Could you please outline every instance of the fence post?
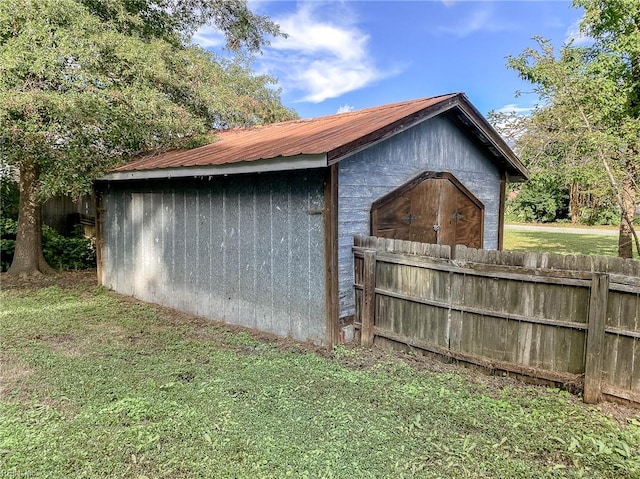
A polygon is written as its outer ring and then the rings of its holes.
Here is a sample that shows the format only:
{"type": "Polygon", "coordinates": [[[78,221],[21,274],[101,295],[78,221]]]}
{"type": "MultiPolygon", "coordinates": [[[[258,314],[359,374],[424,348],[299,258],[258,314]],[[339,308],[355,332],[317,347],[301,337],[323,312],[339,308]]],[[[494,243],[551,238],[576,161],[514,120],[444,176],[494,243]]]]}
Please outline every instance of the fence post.
{"type": "Polygon", "coordinates": [[[363,302],[362,315],[361,338],[361,345],[368,348],[372,346],[374,336],[373,331],[375,319],[375,307],[376,303],[375,298],[376,276],[376,251],[369,250],[364,252],[363,288],[363,302]]]}
{"type": "Polygon", "coordinates": [[[585,373],[583,401],[591,404],[598,403],[601,398],[601,388],[603,364],[605,328],[609,287],[609,275],[605,273],[595,272],[593,276],[590,294],[588,325],[586,344],[585,367],[585,373]]]}

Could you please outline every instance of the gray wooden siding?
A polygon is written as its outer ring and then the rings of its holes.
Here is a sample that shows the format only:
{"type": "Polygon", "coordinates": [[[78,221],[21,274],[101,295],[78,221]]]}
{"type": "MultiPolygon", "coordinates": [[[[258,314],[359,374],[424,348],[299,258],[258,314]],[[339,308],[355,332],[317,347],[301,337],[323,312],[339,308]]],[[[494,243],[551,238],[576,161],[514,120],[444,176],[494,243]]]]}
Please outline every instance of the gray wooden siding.
{"type": "Polygon", "coordinates": [[[484,249],[496,249],[498,245],[499,203],[500,193],[500,171],[455,125],[445,118],[437,117],[426,121],[352,156],[339,163],[338,245],[340,317],[354,314],[353,267],[353,258],[351,250],[354,235],[368,235],[370,228],[370,209],[373,202],[424,171],[450,172],[468,188],[484,205],[484,249]]]}
{"type": "Polygon", "coordinates": [[[118,292],[201,316],[318,344],[325,339],[324,221],[321,213],[324,204],[323,189],[324,171],[309,170],[302,172],[190,180],[155,180],[145,182],[113,182],[103,186],[103,284],[118,292]]]}

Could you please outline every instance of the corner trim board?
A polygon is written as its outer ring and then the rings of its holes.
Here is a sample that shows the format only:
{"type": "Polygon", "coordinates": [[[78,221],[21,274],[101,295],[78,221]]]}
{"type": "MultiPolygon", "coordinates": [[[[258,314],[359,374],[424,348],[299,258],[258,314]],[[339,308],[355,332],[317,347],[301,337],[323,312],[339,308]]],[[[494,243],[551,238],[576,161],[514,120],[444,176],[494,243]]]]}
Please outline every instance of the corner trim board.
{"type": "Polygon", "coordinates": [[[325,250],[325,290],[326,341],[327,348],[332,348],[339,341],[339,317],[338,252],[338,166],[334,164],[327,168],[324,189],[324,204],[325,250]]]}

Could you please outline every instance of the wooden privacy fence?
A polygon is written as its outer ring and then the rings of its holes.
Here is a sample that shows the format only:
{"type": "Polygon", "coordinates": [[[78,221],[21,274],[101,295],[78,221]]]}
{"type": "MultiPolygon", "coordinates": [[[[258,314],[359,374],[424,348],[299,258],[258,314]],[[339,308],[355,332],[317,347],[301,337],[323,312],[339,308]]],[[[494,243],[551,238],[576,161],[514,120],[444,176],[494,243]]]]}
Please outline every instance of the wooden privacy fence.
{"type": "Polygon", "coordinates": [[[371,237],[354,237],[356,312],[355,325],[360,328],[362,345],[370,346],[382,338],[492,369],[583,387],[585,402],[598,402],[603,395],[640,403],[640,261],[609,257],[573,256],[476,250],[462,246],[450,247],[371,237]]]}

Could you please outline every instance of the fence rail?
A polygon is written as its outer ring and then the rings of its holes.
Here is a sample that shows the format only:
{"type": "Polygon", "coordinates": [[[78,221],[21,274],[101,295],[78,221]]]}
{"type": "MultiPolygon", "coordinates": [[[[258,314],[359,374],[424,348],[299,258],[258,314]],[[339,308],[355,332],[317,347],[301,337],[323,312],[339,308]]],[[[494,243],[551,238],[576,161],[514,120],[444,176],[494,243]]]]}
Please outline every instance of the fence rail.
{"type": "Polygon", "coordinates": [[[356,305],[356,321],[364,347],[387,340],[485,367],[572,385],[584,389],[584,402],[595,403],[604,395],[640,403],[640,261],[619,258],[502,252],[416,243],[372,237],[354,237],[354,254],[356,305]]]}

